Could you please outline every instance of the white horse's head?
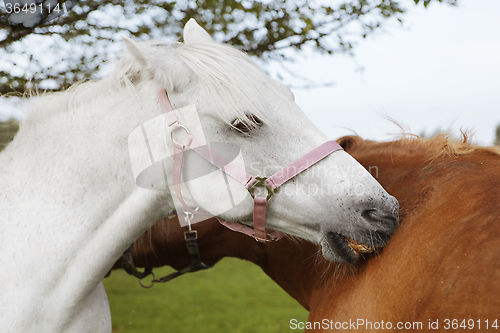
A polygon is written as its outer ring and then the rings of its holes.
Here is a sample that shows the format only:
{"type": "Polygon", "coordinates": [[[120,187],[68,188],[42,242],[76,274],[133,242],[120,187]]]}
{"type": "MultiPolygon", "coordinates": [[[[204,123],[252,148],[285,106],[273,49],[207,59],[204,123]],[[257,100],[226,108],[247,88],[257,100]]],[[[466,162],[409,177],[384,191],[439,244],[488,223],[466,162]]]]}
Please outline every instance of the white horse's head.
{"type": "MultiPolygon", "coordinates": [[[[183,44],[161,45],[150,43],[136,43],[126,39],[128,52],[139,67],[138,76],[135,80],[137,86],[149,81],[150,86],[165,89],[175,110],[195,103],[197,115],[179,112],[178,116],[195,138],[203,136],[206,142],[227,142],[240,148],[247,173],[258,176],[269,176],[325,142],[328,138],[316,128],[295,103],[293,95],[287,87],[272,79],[259,69],[247,56],[231,47],[215,43],[212,39],[193,19],[185,25],[183,44]]],[[[398,224],[398,204],[359,163],[344,151],[337,151],[284,184],[271,199],[267,207],[266,227],[321,244],[326,259],[351,262],[357,256],[349,247],[344,237],[372,246],[384,246],[398,224]]],[[[234,205],[227,209],[228,202],[226,184],[214,182],[211,177],[203,177],[186,185],[186,190],[199,205],[226,220],[252,225],[253,202],[247,191],[242,185],[231,178],[227,179],[234,205]]],[[[183,176],[188,176],[204,163],[189,154],[184,161],[185,170],[183,176]]],[[[165,173],[172,174],[171,168],[165,173]]]]}

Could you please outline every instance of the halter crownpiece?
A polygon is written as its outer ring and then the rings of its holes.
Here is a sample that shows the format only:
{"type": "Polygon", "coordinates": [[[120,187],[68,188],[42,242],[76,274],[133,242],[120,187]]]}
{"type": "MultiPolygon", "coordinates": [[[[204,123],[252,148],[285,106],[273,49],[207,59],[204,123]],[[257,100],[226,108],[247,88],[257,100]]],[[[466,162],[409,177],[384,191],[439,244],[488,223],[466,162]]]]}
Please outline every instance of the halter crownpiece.
{"type": "Polygon", "coordinates": [[[181,174],[184,148],[188,147],[216,167],[239,182],[247,189],[254,200],[253,229],[238,222],[228,222],[217,217],[219,222],[232,230],[244,233],[255,238],[258,242],[276,241],[284,235],[280,232],[275,231],[267,233],[265,227],[265,219],[267,203],[279,187],[292,178],[334,152],[344,149],[334,141],[327,141],[299,159],[269,177],[255,177],[220,155],[193,137],[185,126],[180,123],[172,107],[165,89],[159,89],[157,94],[164,113],[166,122],[171,132],[171,138],[174,146],[173,173],[174,188],[176,196],[187,211],[196,214],[208,214],[203,211],[196,212],[185,203],[181,191],[181,174]],[[173,137],[173,133],[180,128],[186,132],[185,142],[183,144],[176,141],[173,137]],[[267,191],[267,196],[259,196],[254,194],[257,187],[264,187],[267,191]]]}

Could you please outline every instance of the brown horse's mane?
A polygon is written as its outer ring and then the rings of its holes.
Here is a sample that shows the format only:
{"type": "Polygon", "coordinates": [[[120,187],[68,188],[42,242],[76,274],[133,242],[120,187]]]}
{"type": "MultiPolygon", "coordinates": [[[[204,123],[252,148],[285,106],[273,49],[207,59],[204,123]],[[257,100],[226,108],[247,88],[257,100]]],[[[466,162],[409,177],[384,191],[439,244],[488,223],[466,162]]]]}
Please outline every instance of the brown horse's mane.
{"type": "Polygon", "coordinates": [[[338,140],[348,152],[350,148],[376,148],[384,145],[389,146],[393,149],[396,148],[402,148],[412,152],[412,153],[419,152],[426,154],[430,158],[434,158],[446,156],[450,157],[468,155],[479,153],[485,153],[500,156],[500,147],[491,147],[479,146],[471,141],[472,136],[462,131],[460,139],[452,137],[450,133],[443,132],[431,138],[422,138],[417,135],[405,133],[401,134],[399,139],[392,141],[382,142],[366,140],[358,136],[349,136],[343,137],[338,140]]]}
{"type": "Polygon", "coordinates": [[[175,211],[173,211],[164,219],[157,222],[147,231],[139,238],[134,242],[133,247],[134,253],[141,253],[145,258],[147,253],[151,252],[155,255],[160,256],[161,250],[155,247],[155,243],[153,240],[153,238],[161,239],[168,243],[169,238],[173,238],[172,234],[170,231],[173,227],[176,231],[178,228],[178,223],[179,223],[176,219],[177,216],[175,211]]]}

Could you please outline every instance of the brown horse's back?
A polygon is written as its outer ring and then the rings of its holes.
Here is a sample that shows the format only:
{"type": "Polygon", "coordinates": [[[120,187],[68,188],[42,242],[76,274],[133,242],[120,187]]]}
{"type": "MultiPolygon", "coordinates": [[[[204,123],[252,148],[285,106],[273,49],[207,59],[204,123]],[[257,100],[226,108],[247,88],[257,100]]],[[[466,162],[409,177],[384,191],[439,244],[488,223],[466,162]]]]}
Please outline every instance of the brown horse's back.
{"type": "Polygon", "coordinates": [[[327,319],[330,325],[349,322],[349,330],[374,331],[388,328],[406,330],[410,329],[428,331],[433,327],[442,330],[467,327],[468,331],[483,331],[487,326],[500,325],[500,250],[497,246],[500,235],[500,156],[492,150],[459,149],[452,151],[421,144],[415,145],[411,140],[389,143],[370,143],[357,138],[346,138],[341,140],[351,154],[367,168],[378,171],[378,179],[388,192],[400,200],[403,221],[388,245],[379,255],[365,262],[356,276],[317,289],[311,301],[311,322],[327,319]]]}

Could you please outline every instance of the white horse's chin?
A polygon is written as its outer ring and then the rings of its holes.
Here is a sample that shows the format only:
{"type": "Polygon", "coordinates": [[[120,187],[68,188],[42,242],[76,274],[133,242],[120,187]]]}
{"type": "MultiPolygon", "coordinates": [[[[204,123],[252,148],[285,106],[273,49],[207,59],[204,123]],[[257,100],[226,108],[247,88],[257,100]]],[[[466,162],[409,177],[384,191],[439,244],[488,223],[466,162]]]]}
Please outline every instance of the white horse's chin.
{"type": "Polygon", "coordinates": [[[327,233],[323,238],[320,244],[322,249],[323,256],[328,260],[343,263],[354,263],[359,256],[358,253],[353,250],[345,239],[341,234],[333,233],[327,233]]]}

